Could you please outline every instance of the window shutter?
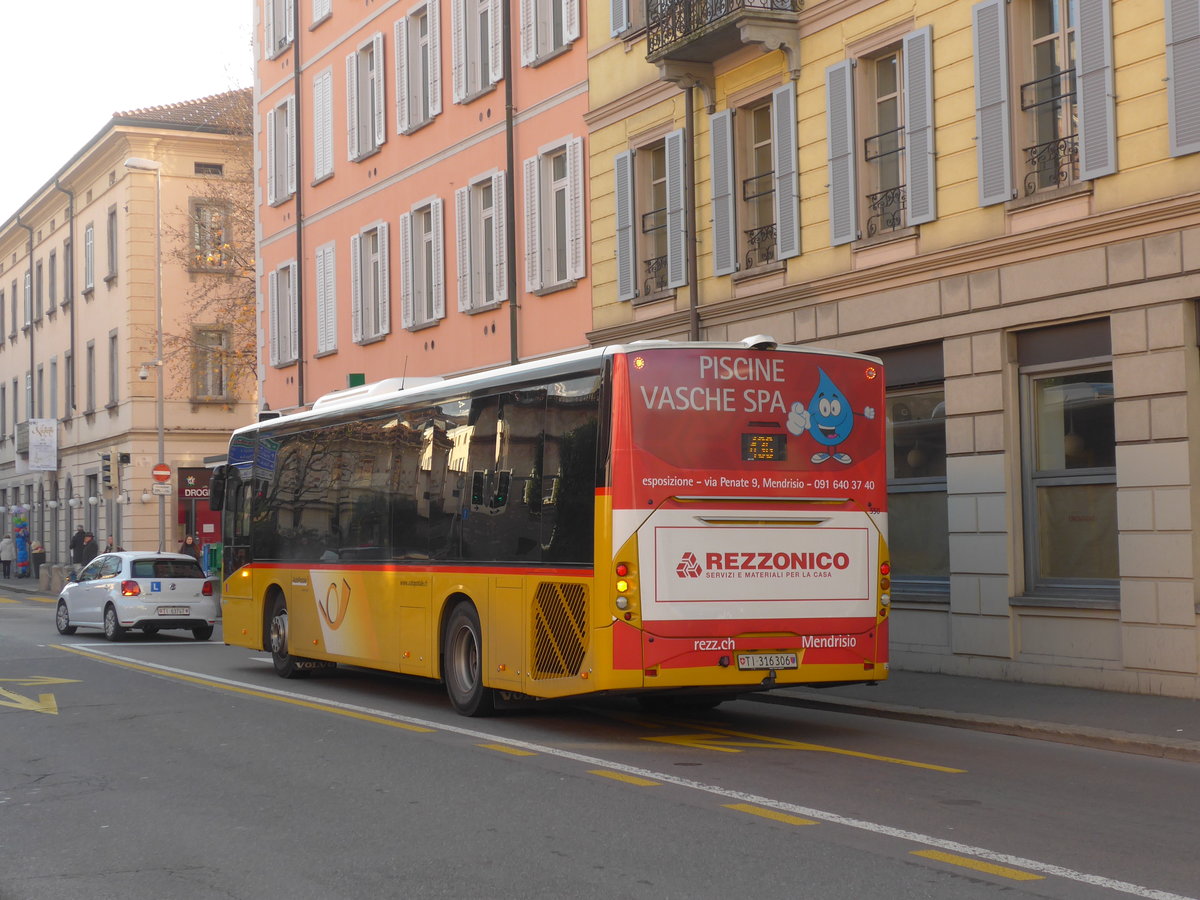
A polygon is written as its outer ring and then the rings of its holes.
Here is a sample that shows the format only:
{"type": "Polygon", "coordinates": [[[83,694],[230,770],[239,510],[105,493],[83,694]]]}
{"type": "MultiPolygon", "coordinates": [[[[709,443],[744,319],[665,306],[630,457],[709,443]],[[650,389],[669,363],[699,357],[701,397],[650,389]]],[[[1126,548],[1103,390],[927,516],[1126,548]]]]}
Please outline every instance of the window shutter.
{"type": "Polygon", "coordinates": [[[396,127],[398,135],[406,133],[409,128],[409,101],[410,93],[408,63],[408,21],[406,17],[402,17],[394,23],[395,68],[395,91],[396,127]]]}
{"type": "Polygon", "coordinates": [[[281,319],[278,306],[278,271],[271,271],[268,275],[269,345],[270,365],[279,365],[279,330],[281,319]]]}
{"type": "MultiPolygon", "coordinates": [[[[733,166],[733,110],[726,109],[710,116],[711,188],[712,194],[713,240],[713,273],[718,276],[732,273],[737,270],[737,249],[735,209],[735,178],[733,166]]],[[[668,173],[671,165],[670,156],[668,151],[668,173]]]]}
{"type": "Polygon", "coordinates": [[[275,35],[276,31],[274,17],[274,4],[268,0],[264,5],[264,26],[265,58],[269,59],[274,58],[277,53],[275,35]]]}
{"type": "Polygon", "coordinates": [[[361,236],[353,233],[350,238],[351,297],[352,313],[352,340],[356,343],[361,342],[363,338],[363,308],[361,236]]]}
{"type": "Polygon", "coordinates": [[[610,0],[610,35],[615,38],[631,27],[630,10],[630,0],[610,0]]]}
{"type": "Polygon", "coordinates": [[[578,39],[580,35],[579,0],[559,0],[562,4],[562,15],[564,43],[569,44],[578,39]]]}
{"type": "Polygon", "coordinates": [[[524,67],[529,65],[536,59],[537,51],[536,19],[537,11],[536,0],[520,0],[520,39],[521,63],[524,67]]]}
{"type": "Polygon", "coordinates": [[[284,14],[286,19],[285,28],[287,42],[290,44],[294,41],[295,36],[294,31],[295,7],[295,0],[285,0],[284,5],[284,14]]]}
{"type": "Polygon", "coordinates": [[[504,171],[498,171],[492,178],[493,218],[493,256],[495,268],[495,298],[498,303],[508,299],[507,284],[507,210],[506,175],[504,171]]]}
{"type": "Polygon", "coordinates": [[[800,255],[798,172],[797,165],[796,93],[794,83],[789,82],[772,93],[772,140],[774,175],[774,200],[778,259],[785,259],[800,255]]]}
{"type": "Polygon", "coordinates": [[[686,219],[686,185],[685,176],[686,168],[684,130],[678,129],[664,136],[665,185],[667,242],[667,288],[677,288],[688,283],[687,253],[689,242],[692,238],[689,224],[686,219]]]}
{"type": "Polygon", "coordinates": [[[568,278],[575,280],[586,277],[586,239],[585,219],[586,213],[583,156],[583,138],[574,138],[568,142],[566,149],[567,167],[567,212],[568,278]]]}
{"type": "Polygon", "coordinates": [[[431,117],[440,114],[442,110],[441,91],[441,53],[440,30],[440,7],[439,0],[431,0],[427,5],[429,50],[430,58],[430,69],[429,82],[427,87],[428,95],[428,106],[431,117]]]}
{"type": "Polygon", "coordinates": [[[464,25],[463,0],[450,0],[451,14],[452,64],[452,99],[455,104],[463,103],[466,97],[467,70],[470,60],[466,45],[466,31],[464,25]]]}
{"type": "Polygon", "coordinates": [[[386,76],[384,40],[382,32],[373,35],[372,42],[376,76],[374,80],[374,121],[373,126],[375,142],[375,147],[382,146],[386,141],[386,106],[385,101],[386,91],[385,87],[386,76]]]}
{"type": "Polygon", "coordinates": [[[285,138],[287,142],[287,190],[289,196],[295,195],[297,191],[296,121],[295,110],[295,96],[290,96],[286,101],[286,121],[285,138]]]}
{"type": "Polygon", "coordinates": [[[489,18],[491,33],[491,41],[489,65],[490,82],[494,84],[503,79],[506,61],[507,48],[503,42],[503,17],[509,16],[509,5],[503,0],[489,0],[490,13],[489,18]]]}
{"type": "Polygon", "coordinates": [[[323,177],[332,171],[331,121],[332,111],[332,98],[331,94],[332,72],[327,70],[315,77],[313,87],[314,125],[313,129],[314,147],[314,179],[323,177]]]}
{"type": "Polygon", "coordinates": [[[347,121],[348,147],[348,157],[352,162],[359,157],[358,131],[358,59],[356,51],[346,56],[347,121]]]}
{"type": "Polygon", "coordinates": [[[1195,0],[1166,0],[1166,37],[1169,141],[1171,156],[1180,156],[1200,151],[1200,4],[1195,0]]]}
{"type": "Polygon", "coordinates": [[[462,187],[455,190],[456,236],[456,253],[458,308],[459,312],[468,312],[473,304],[471,284],[472,278],[472,255],[470,245],[471,236],[470,207],[470,187],[462,187]]]}
{"type": "Polygon", "coordinates": [[[414,324],[413,283],[412,213],[404,213],[399,217],[400,239],[400,263],[402,314],[402,327],[411,328],[414,324]]]}
{"type": "Polygon", "coordinates": [[[855,174],[855,131],[853,95],[853,61],[845,60],[826,69],[826,84],[830,234],[830,245],[843,245],[858,238],[857,210],[857,188],[855,174]]]}
{"type": "Polygon", "coordinates": [[[276,127],[277,115],[273,109],[269,114],[266,128],[267,148],[266,168],[267,176],[267,194],[268,204],[273,205],[278,199],[276,189],[276,163],[275,159],[276,151],[276,127]]]}
{"type": "Polygon", "coordinates": [[[907,187],[907,225],[919,225],[936,219],[936,184],[933,115],[932,46],[932,29],[928,26],[903,37],[905,151],[903,157],[906,170],[905,176],[907,187]]]}
{"type": "Polygon", "coordinates": [[[972,8],[973,17],[976,118],[977,131],[976,138],[980,204],[985,206],[1008,201],[1013,198],[1009,101],[1008,41],[1004,0],[983,0],[972,8]]]}
{"type": "Polygon", "coordinates": [[[536,156],[524,160],[525,238],[526,291],[535,292],[542,287],[542,256],[540,242],[540,159],[536,156]]]}
{"type": "Polygon", "coordinates": [[[331,13],[331,8],[332,0],[313,0],[312,7],[313,19],[315,23],[331,13]]]}
{"type": "Polygon", "coordinates": [[[390,333],[390,245],[389,225],[386,221],[378,225],[379,262],[380,280],[378,285],[377,300],[378,305],[376,320],[378,327],[375,337],[390,333]]]}
{"type": "MultiPolygon", "coordinates": [[[[1088,180],[1115,173],[1116,168],[1114,82],[1112,51],[1112,15],[1111,0],[1076,0],[1077,16],[1076,38],[1077,42],[1076,66],[1080,171],[1080,180],[1088,180]]],[[[1193,2],[1193,9],[1200,9],[1200,3],[1193,2]]]]}
{"type": "Polygon", "coordinates": [[[635,217],[633,178],[633,152],[627,151],[615,155],[614,163],[614,176],[616,239],[615,254],[618,301],[628,301],[637,296],[637,273],[635,217]]]}
{"type": "Polygon", "coordinates": [[[295,261],[288,264],[289,276],[289,291],[286,299],[287,307],[287,318],[290,327],[289,342],[289,361],[299,360],[299,294],[298,265],[295,261]]]}
{"type": "Polygon", "coordinates": [[[317,342],[316,349],[318,353],[325,352],[328,343],[326,310],[329,300],[326,292],[327,278],[326,268],[327,260],[325,248],[319,248],[316,254],[315,266],[317,342]]]}
{"type": "Polygon", "coordinates": [[[432,201],[431,206],[431,217],[433,258],[432,285],[433,296],[432,301],[433,313],[435,320],[445,319],[445,261],[443,217],[444,219],[443,202],[440,198],[432,201]]]}

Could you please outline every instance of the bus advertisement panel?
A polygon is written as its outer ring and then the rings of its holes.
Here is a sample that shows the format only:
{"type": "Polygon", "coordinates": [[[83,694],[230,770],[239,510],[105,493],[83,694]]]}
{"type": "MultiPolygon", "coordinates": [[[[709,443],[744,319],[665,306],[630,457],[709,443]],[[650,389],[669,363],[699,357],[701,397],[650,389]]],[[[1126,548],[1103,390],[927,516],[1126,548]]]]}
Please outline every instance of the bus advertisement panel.
{"type": "Polygon", "coordinates": [[[886,462],[883,419],[884,381],[879,361],[859,356],[745,349],[675,348],[638,350],[617,357],[614,380],[626,386],[614,433],[613,523],[616,564],[631,568],[621,554],[638,561],[640,589],[636,628],[618,622],[614,639],[616,665],[640,668],[648,683],[700,688],[718,681],[788,683],[886,678],[886,608],[881,602],[881,587],[886,588],[886,462]]]}

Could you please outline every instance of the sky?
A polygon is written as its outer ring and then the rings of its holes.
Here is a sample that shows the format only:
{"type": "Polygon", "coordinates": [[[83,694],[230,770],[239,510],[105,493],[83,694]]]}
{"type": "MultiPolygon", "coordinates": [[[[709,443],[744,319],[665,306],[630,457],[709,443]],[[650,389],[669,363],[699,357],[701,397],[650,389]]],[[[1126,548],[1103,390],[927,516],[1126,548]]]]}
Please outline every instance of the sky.
{"type": "Polygon", "coordinates": [[[108,123],[114,113],[194,99],[252,85],[251,25],[255,0],[105,0],[5,0],[0,17],[0,124],[0,222],[6,221],[108,123]]]}

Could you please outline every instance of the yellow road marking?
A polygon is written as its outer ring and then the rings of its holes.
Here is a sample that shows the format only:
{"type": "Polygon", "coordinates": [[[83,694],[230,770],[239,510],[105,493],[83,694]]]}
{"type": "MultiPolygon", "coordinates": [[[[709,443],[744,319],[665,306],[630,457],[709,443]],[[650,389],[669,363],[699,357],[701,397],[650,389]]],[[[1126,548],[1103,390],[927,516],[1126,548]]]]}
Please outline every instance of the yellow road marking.
{"type": "Polygon", "coordinates": [[[57,715],[58,711],[54,695],[48,693],[40,694],[37,700],[0,688],[0,705],[28,711],[57,715]]]}
{"type": "Polygon", "coordinates": [[[58,597],[34,597],[30,598],[38,602],[51,604],[57,602],[58,597]]]}
{"type": "Polygon", "coordinates": [[[912,855],[918,856],[1018,881],[1044,880],[1044,876],[1020,870],[935,850],[922,850],[920,851],[911,851],[912,855]]]}
{"type": "Polygon", "coordinates": [[[435,729],[410,724],[334,706],[242,687],[184,674],[92,654],[65,645],[51,644],[56,649],[127,668],[203,686],[216,688],[248,696],[288,703],[296,706],[335,714],[359,720],[415,732],[433,733],[435,729]]]}
{"type": "Polygon", "coordinates": [[[802,818],[774,810],[749,804],[724,804],[726,808],[793,825],[811,825],[820,824],[815,820],[802,818]]]}
{"type": "Polygon", "coordinates": [[[13,604],[20,602],[14,599],[0,597],[0,603],[13,604]]]}
{"type": "Polygon", "coordinates": [[[828,753],[960,775],[966,770],[809,743],[710,727],[709,732],[663,736],[644,737],[640,740],[675,744],[693,748],[732,753],[741,752],[741,748],[760,749],[789,749],[828,753]]]}
{"type": "Polygon", "coordinates": [[[595,775],[627,783],[638,786],[657,786],[661,783],[616,771],[600,769],[589,770],[589,773],[595,775]]]}
{"type": "Polygon", "coordinates": [[[0,682],[10,682],[18,684],[22,686],[42,686],[52,684],[80,683],[79,680],[62,678],[50,676],[25,676],[27,677],[9,678],[0,678],[0,682]]]}
{"type": "Polygon", "coordinates": [[[532,756],[537,755],[536,753],[500,744],[478,744],[479,747],[515,756],[532,756]]]}

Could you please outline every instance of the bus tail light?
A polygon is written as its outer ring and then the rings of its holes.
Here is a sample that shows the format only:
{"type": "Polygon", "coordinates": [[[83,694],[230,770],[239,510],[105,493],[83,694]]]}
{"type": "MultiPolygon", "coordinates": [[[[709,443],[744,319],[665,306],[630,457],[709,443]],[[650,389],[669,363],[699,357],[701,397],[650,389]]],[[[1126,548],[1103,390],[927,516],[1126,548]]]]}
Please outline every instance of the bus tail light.
{"type": "Polygon", "coordinates": [[[122,595],[127,597],[138,596],[142,593],[138,582],[134,580],[124,580],[121,585],[121,591],[122,595]]]}
{"type": "Polygon", "coordinates": [[[624,621],[631,621],[634,617],[633,609],[637,601],[635,580],[637,575],[633,572],[633,566],[627,562],[617,562],[614,566],[615,579],[613,585],[615,591],[614,604],[616,608],[622,612],[624,621]]]}

